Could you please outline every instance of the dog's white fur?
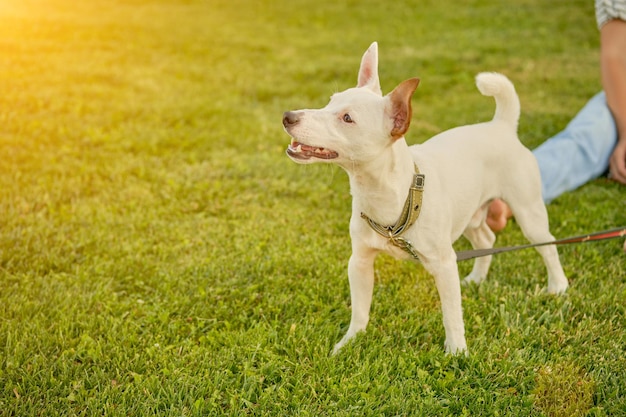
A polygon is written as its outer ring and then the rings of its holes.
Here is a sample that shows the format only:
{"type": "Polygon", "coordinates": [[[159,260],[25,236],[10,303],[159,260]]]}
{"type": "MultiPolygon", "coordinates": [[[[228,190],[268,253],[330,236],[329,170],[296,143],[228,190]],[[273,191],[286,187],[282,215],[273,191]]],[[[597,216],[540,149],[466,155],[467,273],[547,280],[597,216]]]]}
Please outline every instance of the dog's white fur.
{"type": "MultiPolygon", "coordinates": [[[[352,314],[349,330],[335,348],[336,352],[368,324],[374,281],[374,259],[378,253],[384,252],[401,259],[412,259],[408,254],[372,230],[361,216],[362,211],[382,225],[393,225],[400,215],[413,177],[415,163],[426,178],[421,214],[415,223],[404,235],[413,245],[423,266],[434,276],[441,302],[447,352],[458,353],[467,351],[461,303],[461,289],[453,242],[463,234],[476,249],[493,247],[495,236],[485,222],[488,203],[495,198],[501,198],[509,204],[525,236],[533,243],[551,241],[546,209],[541,197],[540,175],[535,157],[518,139],[516,131],[520,112],[519,99],[512,84],[505,76],[495,73],[480,73],[476,80],[481,94],[495,97],[497,107],[493,121],[460,127],[443,132],[420,145],[407,146],[404,136],[410,124],[412,95],[419,83],[418,79],[407,79],[386,96],[382,95],[378,77],[378,49],[375,41],[364,54],[359,71],[358,86],[333,95],[327,106],[321,109],[285,112],[283,123],[292,140],[287,153],[297,163],[327,162],[336,163],[348,172],[353,199],[350,229],[353,250],[347,267],[351,292],[352,314]]],[[[548,271],[548,293],[563,293],[568,286],[555,245],[538,247],[548,271]]],[[[490,256],[476,259],[473,269],[463,282],[479,283],[486,278],[491,260],[490,256]]]]}

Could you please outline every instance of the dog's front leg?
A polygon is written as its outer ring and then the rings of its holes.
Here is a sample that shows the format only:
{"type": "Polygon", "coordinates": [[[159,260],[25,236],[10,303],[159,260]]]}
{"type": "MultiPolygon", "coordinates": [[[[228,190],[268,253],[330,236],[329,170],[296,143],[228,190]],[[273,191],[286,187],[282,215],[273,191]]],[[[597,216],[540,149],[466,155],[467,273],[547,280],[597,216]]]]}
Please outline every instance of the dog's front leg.
{"type": "Polygon", "coordinates": [[[337,353],[342,347],[360,331],[364,331],[368,323],[373,292],[374,280],[374,260],[377,254],[370,250],[355,250],[353,247],[353,253],[349,260],[348,269],[348,273],[350,288],[352,311],[350,324],[347,332],[341,340],[334,347],[333,354],[337,353]]]}
{"type": "Polygon", "coordinates": [[[436,258],[423,260],[424,266],[434,277],[441,303],[444,327],[445,331],[445,349],[447,353],[455,354],[466,353],[467,347],[464,332],[464,326],[462,308],[461,289],[458,270],[456,262],[456,256],[453,252],[444,258],[446,259],[436,258]]]}

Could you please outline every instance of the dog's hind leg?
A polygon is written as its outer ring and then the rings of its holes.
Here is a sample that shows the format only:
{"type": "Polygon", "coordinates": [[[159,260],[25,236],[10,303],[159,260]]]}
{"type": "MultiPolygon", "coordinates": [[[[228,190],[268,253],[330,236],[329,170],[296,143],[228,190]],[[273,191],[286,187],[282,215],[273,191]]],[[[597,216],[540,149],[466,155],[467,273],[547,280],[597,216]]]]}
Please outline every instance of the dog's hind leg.
{"type": "MultiPolygon", "coordinates": [[[[482,223],[480,227],[466,230],[463,235],[471,242],[473,249],[485,249],[493,247],[493,243],[495,242],[495,235],[487,225],[486,223],[482,223]]],[[[465,285],[472,283],[479,284],[486,279],[492,259],[491,255],[487,256],[476,258],[472,271],[463,279],[462,283],[465,285]]]]}
{"type": "MultiPolygon", "coordinates": [[[[491,248],[496,240],[495,235],[486,223],[486,219],[488,204],[486,204],[477,211],[473,217],[470,223],[464,232],[464,236],[468,239],[474,249],[484,249],[491,248]]],[[[476,259],[471,273],[464,278],[462,282],[465,285],[472,283],[480,284],[487,276],[492,258],[492,256],[485,256],[476,259]]]]}
{"type": "MultiPolygon", "coordinates": [[[[515,201],[515,197],[512,199],[505,200],[510,206],[518,224],[526,238],[532,243],[540,243],[552,241],[554,238],[549,230],[549,224],[547,211],[545,206],[542,201],[538,199],[530,203],[528,201],[520,202],[515,201]]],[[[548,273],[548,293],[559,294],[565,292],[568,286],[568,282],[561,265],[557,249],[555,245],[550,245],[546,246],[541,246],[536,248],[542,257],[548,273]]]]}

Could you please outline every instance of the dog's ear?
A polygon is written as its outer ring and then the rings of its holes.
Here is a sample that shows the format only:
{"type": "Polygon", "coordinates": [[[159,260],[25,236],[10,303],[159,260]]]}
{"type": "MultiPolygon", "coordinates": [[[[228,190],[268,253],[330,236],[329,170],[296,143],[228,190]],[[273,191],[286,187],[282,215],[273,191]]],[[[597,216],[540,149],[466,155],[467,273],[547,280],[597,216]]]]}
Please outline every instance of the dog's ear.
{"type": "Polygon", "coordinates": [[[411,78],[398,85],[388,96],[390,101],[389,114],[393,123],[393,127],[390,134],[393,139],[398,139],[406,133],[410,125],[412,113],[411,98],[420,81],[418,78],[411,78]]]}
{"type": "Polygon", "coordinates": [[[362,58],[358,76],[358,82],[357,87],[365,87],[369,88],[376,93],[382,96],[382,91],[380,85],[378,74],[378,47],[377,42],[373,42],[364,54],[362,58]]]}

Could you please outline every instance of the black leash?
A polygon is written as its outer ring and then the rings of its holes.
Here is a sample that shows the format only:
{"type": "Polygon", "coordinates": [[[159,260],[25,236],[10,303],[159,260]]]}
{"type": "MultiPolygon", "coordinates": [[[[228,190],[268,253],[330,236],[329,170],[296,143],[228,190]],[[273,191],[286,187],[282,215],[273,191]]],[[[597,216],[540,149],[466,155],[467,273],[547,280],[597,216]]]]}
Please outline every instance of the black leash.
{"type": "Polygon", "coordinates": [[[495,248],[469,250],[457,252],[457,261],[461,261],[500,253],[536,247],[550,245],[568,244],[585,242],[602,240],[618,238],[626,236],[626,227],[622,227],[595,233],[578,236],[547,242],[514,246],[495,248]]]}

